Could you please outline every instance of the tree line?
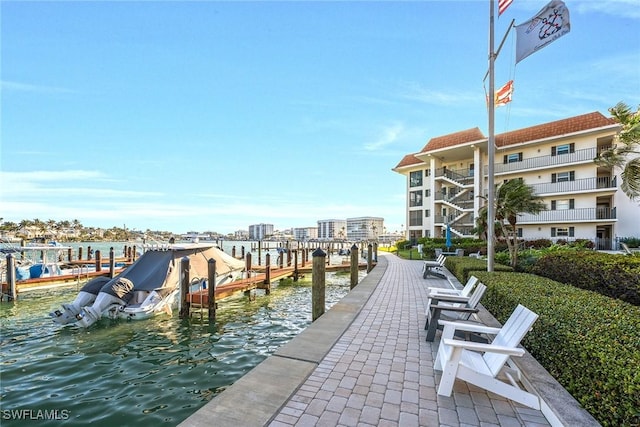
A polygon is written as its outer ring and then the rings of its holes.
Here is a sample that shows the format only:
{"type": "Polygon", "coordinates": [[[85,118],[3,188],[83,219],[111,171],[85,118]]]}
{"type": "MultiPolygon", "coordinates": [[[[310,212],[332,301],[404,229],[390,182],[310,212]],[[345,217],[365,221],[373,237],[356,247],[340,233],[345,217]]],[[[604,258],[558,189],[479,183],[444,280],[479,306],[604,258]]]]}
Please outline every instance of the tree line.
{"type": "Polygon", "coordinates": [[[139,237],[152,236],[156,239],[167,239],[174,237],[173,233],[164,231],[154,231],[148,230],[144,231],[130,230],[123,227],[113,227],[105,229],[96,227],[86,227],[78,219],[58,221],[51,219],[45,221],[38,219],[26,219],[22,220],[18,223],[10,221],[4,221],[4,218],[0,218],[0,231],[3,235],[10,234],[14,237],[19,238],[30,238],[35,237],[28,232],[35,230],[36,237],[44,237],[64,241],[94,241],[98,240],[111,241],[125,241],[139,237]]]}

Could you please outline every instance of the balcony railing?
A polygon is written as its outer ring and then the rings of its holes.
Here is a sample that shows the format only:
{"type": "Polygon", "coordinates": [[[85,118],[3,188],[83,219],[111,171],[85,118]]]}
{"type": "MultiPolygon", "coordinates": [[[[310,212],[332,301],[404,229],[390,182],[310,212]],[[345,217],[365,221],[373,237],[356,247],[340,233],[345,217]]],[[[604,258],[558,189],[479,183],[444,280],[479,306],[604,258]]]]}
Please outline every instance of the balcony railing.
{"type": "MultiPolygon", "coordinates": [[[[522,161],[507,163],[495,163],[494,168],[495,173],[501,173],[553,166],[564,164],[568,164],[580,162],[591,161],[596,157],[597,151],[595,147],[591,148],[578,150],[572,153],[564,154],[553,156],[542,156],[523,159],[522,161]]],[[[488,174],[488,167],[485,167],[485,174],[488,174]]]]}
{"type": "Polygon", "coordinates": [[[435,170],[435,177],[446,177],[463,185],[468,185],[473,184],[473,175],[474,171],[473,169],[459,170],[455,170],[443,168],[439,168],[435,170]]]}
{"type": "Polygon", "coordinates": [[[529,214],[523,214],[518,216],[518,223],[560,222],[575,221],[585,221],[608,220],[616,219],[616,208],[609,208],[600,207],[596,208],[589,208],[569,209],[544,211],[537,215],[529,214]]]}
{"type": "Polygon", "coordinates": [[[570,193],[599,189],[613,189],[617,187],[617,182],[616,177],[593,177],[569,181],[549,183],[532,184],[533,189],[536,194],[559,193],[567,192],[570,193]]]}

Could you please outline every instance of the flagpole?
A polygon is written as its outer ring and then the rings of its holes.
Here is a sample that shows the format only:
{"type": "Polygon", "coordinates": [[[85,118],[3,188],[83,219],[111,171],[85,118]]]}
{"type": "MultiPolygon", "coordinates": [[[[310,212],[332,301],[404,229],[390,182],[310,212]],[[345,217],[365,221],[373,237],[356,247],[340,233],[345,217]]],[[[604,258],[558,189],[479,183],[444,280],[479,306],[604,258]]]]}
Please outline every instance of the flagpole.
{"type": "Polygon", "coordinates": [[[494,44],[494,12],[495,8],[494,0],[490,0],[489,29],[489,89],[488,140],[488,199],[487,214],[487,271],[492,272],[494,268],[494,254],[495,250],[494,245],[495,212],[494,193],[495,193],[494,182],[495,138],[495,134],[494,123],[495,119],[494,115],[495,111],[495,84],[494,65],[495,61],[494,44]]]}

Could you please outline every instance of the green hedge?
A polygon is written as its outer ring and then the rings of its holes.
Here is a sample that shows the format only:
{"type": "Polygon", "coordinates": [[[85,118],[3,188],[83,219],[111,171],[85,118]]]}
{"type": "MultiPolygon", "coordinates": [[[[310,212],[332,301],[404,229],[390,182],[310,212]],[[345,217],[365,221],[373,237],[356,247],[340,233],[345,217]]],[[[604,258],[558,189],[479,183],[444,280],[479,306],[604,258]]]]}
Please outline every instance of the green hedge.
{"type": "MultiPolygon", "coordinates": [[[[536,312],[540,317],[522,343],[538,362],[588,411],[604,426],[636,426],[640,424],[640,307],[548,279],[525,273],[483,272],[473,272],[488,287],[481,303],[503,324],[519,303],[536,312]]],[[[464,276],[457,276],[462,283],[464,276]]]]}
{"type": "Polygon", "coordinates": [[[563,283],[570,284],[576,287],[593,291],[627,302],[640,307],[640,257],[616,255],[590,251],[574,251],[568,252],[560,251],[543,255],[530,268],[530,272],[563,283]]]}
{"type": "MultiPolygon", "coordinates": [[[[487,260],[470,257],[464,257],[448,256],[445,261],[445,267],[455,276],[456,276],[461,283],[465,283],[471,275],[475,275],[476,272],[487,271],[487,260]]],[[[513,271],[511,267],[499,264],[494,264],[494,271],[509,272],[513,271]]]]}
{"type": "MultiPolygon", "coordinates": [[[[396,242],[396,246],[401,250],[413,247],[415,252],[415,247],[419,244],[423,244],[423,253],[425,259],[435,259],[435,249],[439,249],[446,250],[446,238],[420,238],[413,242],[405,240],[396,242]]],[[[479,252],[482,254],[486,254],[487,250],[487,242],[483,240],[472,238],[452,238],[451,241],[452,245],[448,250],[452,252],[458,249],[463,249],[466,255],[479,252]]],[[[506,250],[506,244],[498,243],[496,246],[496,250],[506,250]]]]}

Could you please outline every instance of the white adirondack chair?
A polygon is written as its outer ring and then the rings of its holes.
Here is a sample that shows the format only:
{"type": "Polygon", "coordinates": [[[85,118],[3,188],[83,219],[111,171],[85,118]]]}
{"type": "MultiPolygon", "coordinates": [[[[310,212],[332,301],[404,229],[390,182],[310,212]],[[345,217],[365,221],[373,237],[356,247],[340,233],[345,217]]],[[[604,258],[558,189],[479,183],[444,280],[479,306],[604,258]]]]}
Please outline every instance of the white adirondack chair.
{"type": "Polygon", "coordinates": [[[429,287],[427,297],[427,307],[431,304],[432,295],[455,295],[464,297],[468,297],[476,284],[478,283],[478,278],[472,275],[462,289],[449,288],[429,287]]]}
{"type": "Polygon", "coordinates": [[[477,306],[487,287],[479,281],[470,295],[466,297],[457,295],[441,294],[433,294],[429,297],[431,302],[427,308],[425,328],[427,331],[426,341],[432,341],[435,339],[436,332],[439,326],[438,321],[441,319],[451,321],[468,320],[474,314],[478,312],[477,306]]]}
{"type": "Polygon", "coordinates": [[[520,388],[516,382],[520,374],[519,370],[513,366],[508,365],[511,356],[522,356],[526,351],[519,346],[520,342],[533,325],[539,315],[519,304],[502,328],[493,328],[477,324],[442,321],[444,328],[435,363],[434,368],[443,372],[437,393],[444,396],[450,396],[456,379],[460,379],[476,386],[535,409],[540,409],[540,398],[536,395],[520,388]],[[456,330],[463,330],[478,333],[497,334],[490,344],[479,343],[453,339],[456,330]]]}
{"type": "Polygon", "coordinates": [[[444,255],[440,254],[435,261],[423,261],[423,278],[427,278],[430,275],[445,279],[447,277],[440,272],[436,271],[441,269],[444,265],[446,258],[444,255]]]}

